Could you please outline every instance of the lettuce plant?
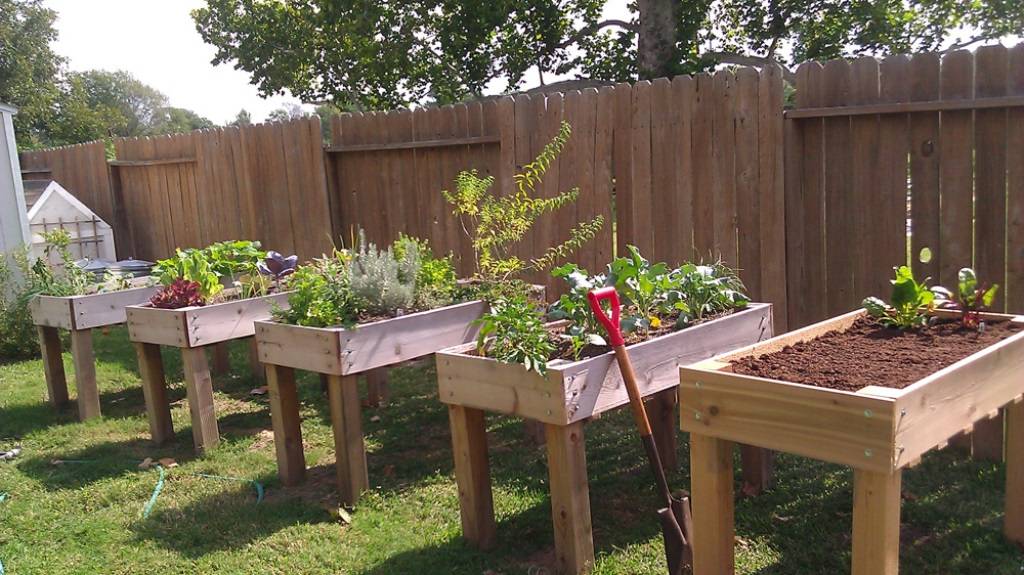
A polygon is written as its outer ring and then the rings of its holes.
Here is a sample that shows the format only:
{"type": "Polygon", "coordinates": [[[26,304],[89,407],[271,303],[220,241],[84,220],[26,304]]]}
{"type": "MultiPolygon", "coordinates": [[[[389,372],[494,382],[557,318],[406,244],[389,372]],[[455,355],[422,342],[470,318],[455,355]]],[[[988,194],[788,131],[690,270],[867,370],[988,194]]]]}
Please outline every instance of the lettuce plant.
{"type": "Polygon", "coordinates": [[[164,309],[177,309],[203,305],[207,302],[202,296],[202,289],[200,284],[194,281],[178,278],[165,286],[152,297],[150,302],[153,307],[164,309]]]}
{"type": "Polygon", "coordinates": [[[906,330],[926,326],[929,320],[929,312],[934,308],[935,294],[926,286],[928,278],[919,283],[914,279],[912,270],[907,266],[894,267],[895,277],[890,282],[893,286],[890,302],[886,302],[877,297],[872,296],[864,299],[862,305],[867,312],[885,326],[906,330]]]}

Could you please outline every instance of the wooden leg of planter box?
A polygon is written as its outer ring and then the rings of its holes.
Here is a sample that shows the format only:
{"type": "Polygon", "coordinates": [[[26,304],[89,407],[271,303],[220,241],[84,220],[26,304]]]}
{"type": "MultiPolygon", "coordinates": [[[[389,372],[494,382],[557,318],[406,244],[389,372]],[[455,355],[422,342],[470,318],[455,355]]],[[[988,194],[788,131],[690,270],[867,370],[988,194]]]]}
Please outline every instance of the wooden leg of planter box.
{"type": "Polygon", "coordinates": [[[369,485],[365,449],[361,423],[360,400],[356,376],[342,376],[330,375],[328,383],[329,401],[336,452],[336,467],[339,491],[343,505],[354,505],[363,491],[367,490],[369,485]]]}
{"type": "Polygon", "coordinates": [[[1003,461],[1004,419],[1001,411],[996,417],[989,419],[984,419],[975,423],[972,435],[972,457],[979,460],[994,461],[1003,461]]]}
{"type": "Polygon", "coordinates": [[[174,432],[172,423],[163,363],[159,345],[134,342],[142,381],[142,386],[152,440],[157,444],[162,444],[173,438],[174,432]]]}
{"type": "Polygon", "coordinates": [[[578,422],[565,426],[545,424],[550,493],[554,528],[556,567],[560,573],[575,574],[588,572],[594,566],[594,553],[588,479],[587,475],[583,423],[578,422]]]}
{"type": "Polygon", "coordinates": [[[852,575],[896,575],[898,571],[899,543],[900,535],[901,470],[889,474],[854,469],[853,535],[852,548],[852,575]]]}
{"type": "Polygon", "coordinates": [[[745,496],[756,496],[772,486],[774,467],[774,452],[770,450],[747,445],[740,445],[743,483],[742,491],[745,496]]]}
{"type": "Polygon", "coordinates": [[[1006,490],[1004,533],[1008,539],[1018,544],[1024,544],[1024,402],[1010,404],[1005,410],[1006,418],[1006,490]]]}
{"type": "Polygon", "coordinates": [[[293,368],[269,364],[267,368],[267,380],[271,410],[272,423],[279,478],[284,485],[288,486],[300,483],[304,478],[306,465],[304,457],[297,391],[293,368]]]}
{"type": "Polygon", "coordinates": [[[674,387],[652,395],[646,403],[646,408],[654,437],[661,461],[666,471],[672,471],[678,469],[677,431],[680,422],[676,416],[677,388],[674,387]]]}
{"type": "Polygon", "coordinates": [[[214,447],[219,444],[219,434],[214,405],[212,380],[205,350],[200,348],[182,348],[182,354],[187,396],[190,412],[194,443],[198,453],[214,447]]]}
{"type": "Polygon", "coordinates": [[[540,446],[545,444],[546,436],[545,424],[531,419],[523,419],[523,430],[526,437],[532,444],[540,446]]]}
{"type": "Polygon", "coordinates": [[[68,404],[69,400],[66,378],[62,357],[62,350],[60,334],[57,328],[44,326],[37,326],[37,330],[43,362],[49,402],[56,408],[63,408],[68,404]]]}
{"type": "Polygon", "coordinates": [[[390,395],[389,390],[389,370],[386,368],[377,368],[366,373],[367,391],[367,395],[368,405],[372,407],[380,407],[387,404],[390,395]]]}
{"type": "Polygon", "coordinates": [[[693,575],[731,575],[735,573],[734,540],[733,443],[696,433],[690,433],[691,480],[691,494],[693,525],[693,575]]]}
{"type": "Polygon", "coordinates": [[[101,415],[100,400],[96,377],[95,362],[92,339],[92,329],[84,330],[71,330],[71,348],[75,373],[79,419],[84,421],[101,415]]]}
{"type": "Polygon", "coordinates": [[[251,337],[248,342],[249,360],[250,369],[253,377],[258,380],[262,380],[265,379],[266,375],[264,367],[259,358],[257,342],[255,337],[251,337]]]}
{"type": "Polygon", "coordinates": [[[212,372],[217,375],[223,375],[230,372],[230,363],[229,348],[227,342],[223,342],[212,345],[212,372]]]}
{"type": "Polygon", "coordinates": [[[496,528],[494,515],[484,411],[455,405],[448,405],[455,469],[455,473],[459,497],[463,537],[480,549],[489,549],[494,546],[496,539],[496,528]]]}

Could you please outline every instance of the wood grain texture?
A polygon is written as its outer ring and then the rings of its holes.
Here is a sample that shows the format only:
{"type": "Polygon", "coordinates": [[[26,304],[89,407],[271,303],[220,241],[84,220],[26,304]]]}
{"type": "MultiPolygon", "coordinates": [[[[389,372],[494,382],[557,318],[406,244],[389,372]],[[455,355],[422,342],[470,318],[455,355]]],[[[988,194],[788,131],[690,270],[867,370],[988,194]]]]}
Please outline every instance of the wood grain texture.
{"type": "Polygon", "coordinates": [[[220,439],[214,404],[212,380],[204,348],[181,348],[187,400],[189,407],[195,449],[200,453],[216,447],[220,439]]]}
{"type": "Polygon", "coordinates": [[[852,540],[852,575],[897,575],[899,568],[898,561],[899,553],[901,492],[901,472],[881,473],[854,469],[853,533],[852,540]]]}
{"type": "Polygon", "coordinates": [[[70,335],[72,357],[75,373],[79,419],[83,421],[101,416],[100,399],[96,373],[92,334],[91,330],[71,330],[70,335]]]}
{"type": "Polygon", "coordinates": [[[1006,408],[1006,487],[1005,514],[1003,528],[1005,536],[1011,541],[1018,544],[1024,543],[1024,402],[1015,401],[1006,408]]]}
{"type": "MultiPolygon", "coordinates": [[[[955,285],[958,270],[972,261],[973,229],[972,221],[973,207],[973,155],[974,139],[973,116],[970,111],[943,112],[940,129],[940,152],[941,212],[940,217],[941,239],[938,283],[942,285],[955,285]]],[[[944,56],[942,60],[940,85],[942,98],[949,100],[973,98],[974,55],[967,51],[955,51],[944,56]]]]}
{"type": "Polygon", "coordinates": [[[278,477],[285,486],[297,485],[305,478],[305,466],[298,398],[293,368],[271,365],[267,369],[267,383],[270,406],[275,452],[278,470],[278,477]]]}
{"type": "Polygon", "coordinates": [[[735,573],[734,542],[733,459],[733,443],[698,433],[690,435],[691,463],[691,493],[693,524],[692,539],[694,575],[730,575],[735,573]]]}
{"type": "MultiPolygon", "coordinates": [[[[916,277],[939,278],[939,264],[941,260],[940,221],[940,173],[939,137],[940,113],[914,114],[910,116],[910,160],[912,233],[910,254],[912,267],[916,277]],[[925,247],[931,251],[930,261],[922,262],[921,253],[925,247]]],[[[933,100],[939,98],[940,58],[935,54],[918,54],[909,61],[910,100],[915,101],[933,100]]]]}
{"type": "Polygon", "coordinates": [[[133,344],[138,362],[151,439],[156,445],[161,445],[174,438],[173,426],[170,411],[170,403],[167,396],[167,386],[160,346],[153,344],[137,343],[133,344]]]}
{"type": "Polygon", "coordinates": [[[39,340],[47,389],[48,402],[55,408],[62,408],[68,404],[69,398],[65,373],[62,356],[62,347],[59,332],[56,327],[37,325],[37,332],[39,340]]]}
{"type": "Polygon", "coordinates": [[[464,538],[472,544],[483,550],[492,548],[496,542],[496,534],[484,411],[453,405],[449,405],[448,409],[455,469],[455,476],[458,489],[461,522],[464,538]]]}
{"type": "Polygon", "coordinates": [[[573,575],[587,573],[594,566],[594,553],[583,427],[583,423],[575,423],[567,426],[545,425],[550,492],[555,544],[555,563],[559,572],[573,575]]]}
{"type": "Polygon", "coordinates": [[[361,494],[369,488],[365,448],[363,436],[357,379],[353,376],[329,375],[328,380],[328,394],[336,456],[336,470],[340,499],[345,506],[352,506],[356,504],[361,494]]]}

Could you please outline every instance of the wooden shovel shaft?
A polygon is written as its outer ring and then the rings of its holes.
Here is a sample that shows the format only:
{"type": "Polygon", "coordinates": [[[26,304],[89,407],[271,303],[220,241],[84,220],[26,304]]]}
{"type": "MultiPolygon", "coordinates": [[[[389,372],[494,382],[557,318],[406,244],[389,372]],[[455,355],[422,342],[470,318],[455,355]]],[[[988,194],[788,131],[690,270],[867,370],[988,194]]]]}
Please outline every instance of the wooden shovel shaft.
{"type": "Polygon", "coordinates": [[[629,355],[624,345],[613,347],[620,369],[623,380],[626,386],[632,412],[638,429],[642,437],[644,437],[652,435],[652,431],[641,394],[636,380],[636,376],[630,360],[629,355]]]}

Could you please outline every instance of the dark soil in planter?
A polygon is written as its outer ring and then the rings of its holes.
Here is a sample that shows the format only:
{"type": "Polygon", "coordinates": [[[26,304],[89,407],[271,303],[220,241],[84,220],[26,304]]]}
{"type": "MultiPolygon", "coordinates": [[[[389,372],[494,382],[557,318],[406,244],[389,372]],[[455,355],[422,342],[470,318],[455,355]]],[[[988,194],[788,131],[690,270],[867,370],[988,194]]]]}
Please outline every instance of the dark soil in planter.
{"type": "Polygon", "coordinates": [[[757,357],[745,357],[732,362],[733,371],[737,373],[846,391],[855,391],[870,385],[901,389],[966,357],[1021,331],[1021,324],[1006,322],[989,323],[983,331],[963,328],[959,322],[945,321],[921,330],[905,331],[886,327],[869,318],[858,319],[848,330],[829,332],[815,339],[783,348],[779,351],[757,357]]]}

